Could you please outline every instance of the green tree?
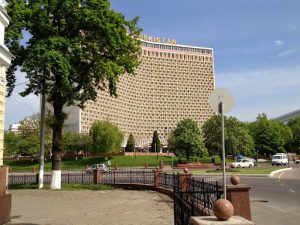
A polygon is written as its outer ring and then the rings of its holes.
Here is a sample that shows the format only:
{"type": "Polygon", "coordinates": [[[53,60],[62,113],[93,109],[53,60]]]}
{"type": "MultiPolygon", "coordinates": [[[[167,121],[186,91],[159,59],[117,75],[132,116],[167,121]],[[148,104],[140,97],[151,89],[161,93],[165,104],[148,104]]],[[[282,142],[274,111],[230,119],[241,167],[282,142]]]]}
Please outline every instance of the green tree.
{"type": "Polygon", "coordinates": [[[157,131],[154,131],[153,135],[152,144],[151,142],[151,147],[150,151],[153,152],[159,152],[160,150],[161,145],[159,137],[157,131]]]}
{"type": "Polygon", "coordinates": [[[202,157],[206,155],[207,155],[207,151],[201,139],[201,135],[200,130],[197,124],[194,120],[190,119],[184,119],[177,124],[176,128],[172,132],[168,140],[168,145],[170,150],[180,157],[186,157],[187,161],[189,161],[190,157],[193,156],[198,156],[202,157]]]}
{"type": "Polygon", "coordinates": [[[293,138],[290,144],[290,151],[293,152],[297,152],[295,153],[300,154],[300,117],[293,119],[288,122],[288,125],[290,128],[291,129],[293,138]]]}
{"type": "MultiPolygon", "coordinates": [[[[239,154],[250,155],[254,155],[254,144],[253,140],[248,131],[246,124],[245,124],[234,117],[228,117],[224,116],[224,120],[225,134],[224,132],[225,140],[225,148],[226,154],[236,155],[239,154]]],[[[222,149],[222,140],[221,115],[214,115],[205,122],[202,127],[202,131],[205,145],[210,155],[222,155],[221,151],[222,149]]]]}
{"type": "Polygon", "coordinates": [[[283,152],[285,151],[284,146],[284,140],[279,131],[278,128],[277,122],[268,119],[266,114],[260,114],[255,121],[249,124],[249,129],[254,141],[255,149],[259,151],[260,154],[272,155],[273,154],[283,152]]]}
{"type": "Polygon", "coordinates": [[[135,141],[134,137],[132,133],[129,134],[129,135],[125,149],[126,152],[134,152],[135,150],[135,141]]]}
{"type": "Polygon", "coordinates": [[[92,140],[92,148],[94,152],[118,152],[121,150],[121,146],[124,138],[124,136],[122,132],[117,126],[111,122],[107,121],[95,121],[90,129],[90,136],[92,140]]]}
{"type": "Polygon", "coordinates": [[[52,174],[51,189],[60,189],[60,179],[62,143],[62,134],[63,124],[66,117],[62,106],[69,105],[76,105],[82,108],[87,100],[95,100],[98,90],[108,90],[111,96],[117,96],[117,84],[120,75],[125,73],[132,74],[139,63],[140,41],[134,37],[140,35],[140,30],[137,26],[137,17],[128,22],[123,15],[112,10],[108,0],[66,0],[62,1],[36,0],[23,1],[19,0],[8,0],[7,12],[12,21],[6,31],[5,43],[15,57],[7,71],[6,75],[8,95],[12,94],[15,84],[15,70],[20,66],[29,81],[26,88],[20,95],[25,96],[32,93],[37,95],[45,92],[48,102],[53,105],[54,119],[52,125],[53,132],[52,151],[52,174]],[[24,33],[28,39],[25,45],[21,45],[24,33]]]}
{"type": "Polygon", "coordinates": [[[37,135],[31,135],[26,137],[22,137],[19,139],[18,146],[18,154],[28,156],[38,155],[40,148],[40,143],[39,136],[37,135]]]}
{"type": "Polygon", "coordinates": [[[279,135],[283,142],[285,151],[288,152],[289,150],[290,144],[292,143],[293,139],[293,134],[291,128],[287,125],[281,122],[275,121],[274,120],[270,120],[271,124],[275,127],[273,128],[278,131],[279,135]]]}
{"type": "Polygon", "coordinates": [[[4,135],[4,146],[5,150],[4,152],[5,156],[15,156],[17,154],[21,154],[18,152],[19,148],[18,150],[19,145],[18,145],[21,140],[21,138],[14,132],[5,132],[4,135]]]}
{"type": "Polygon", "coordinates": [[[81,133],[69,132],[64,132],[63,135],[63,146],[62,148],[65,153],[73,153],[76,155],[81,151],[83,151],[85,153],[91,149],[92,149],[92,140],[90,136],[91,135],[81,133]]]}

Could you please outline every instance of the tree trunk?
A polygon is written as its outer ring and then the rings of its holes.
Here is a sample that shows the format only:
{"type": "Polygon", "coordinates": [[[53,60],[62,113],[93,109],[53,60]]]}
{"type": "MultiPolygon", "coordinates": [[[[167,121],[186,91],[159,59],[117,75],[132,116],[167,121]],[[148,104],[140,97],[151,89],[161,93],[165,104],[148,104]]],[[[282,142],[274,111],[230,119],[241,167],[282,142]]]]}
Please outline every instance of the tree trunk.
{"type": "Polygon", "coordinates": [[[63,105],[62,101],[59,100],[62,98],[56,98],[53,103],[54,113],[54,119],[55,121],[53,125],[53,133],[52,154],[52,177],[51,184],[50,188],[55,190],[57,189],[61,189],[61,158],[62,148],[61,150],[62,142],[62,132],[64,120],[65,117],[62,108],[63,110],[63,105]]]}
{"type": "Polygon", "coordinates": [[[186,154],[187,158],[187,163],[189,163],[190,153],[190,147],[188,145],[186,154]]]}

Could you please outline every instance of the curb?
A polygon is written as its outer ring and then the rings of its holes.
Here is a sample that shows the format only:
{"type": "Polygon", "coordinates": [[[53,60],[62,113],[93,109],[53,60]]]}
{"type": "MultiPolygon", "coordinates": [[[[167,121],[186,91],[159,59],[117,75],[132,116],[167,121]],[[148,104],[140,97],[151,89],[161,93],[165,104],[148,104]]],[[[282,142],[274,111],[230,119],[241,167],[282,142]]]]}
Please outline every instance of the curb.
{"type": "Polygon", "coordinates": [[[276,174],[281,172],[290,170],[293,168],[286,168],[282,169],[276,170],[272,172],[269,174],[268,173],[268,177],[272,177],[276,174]]]}

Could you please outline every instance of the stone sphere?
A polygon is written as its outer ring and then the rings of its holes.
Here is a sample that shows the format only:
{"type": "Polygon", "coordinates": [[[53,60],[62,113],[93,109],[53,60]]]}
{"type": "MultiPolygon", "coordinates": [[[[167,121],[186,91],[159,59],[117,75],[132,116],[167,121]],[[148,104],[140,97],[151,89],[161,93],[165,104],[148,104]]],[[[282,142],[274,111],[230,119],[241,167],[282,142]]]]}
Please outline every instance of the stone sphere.
{"type": "Polygon", "coordinates": [[[183,172],[184,170],[184,173],[188,173],[189,171],[189,169],[188,168],[184,168],[183,172]]]}
{"type": "Polygon", "coordinates": [[[237,176],[232,176],[231,179],[230,178],[232,184],[235,185],[239,184],[240,182],[240,178],[237,176]]]}
{"type": "Polygon", "coordinates": [[[228,220],[234,214],[234,210],[233,206],[231,202],[225,199],[218,199],[215,203],[213,207],[213,210],[214,214],[219,220],[224,221],[228,220]]]}

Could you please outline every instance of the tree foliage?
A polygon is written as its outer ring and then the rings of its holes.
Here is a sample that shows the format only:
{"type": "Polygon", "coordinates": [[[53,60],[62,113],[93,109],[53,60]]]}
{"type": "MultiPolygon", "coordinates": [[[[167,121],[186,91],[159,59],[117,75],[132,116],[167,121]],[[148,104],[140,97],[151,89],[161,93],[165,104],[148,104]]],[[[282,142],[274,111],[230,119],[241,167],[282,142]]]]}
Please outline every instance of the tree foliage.
{"type": "Polygon", "coordinates": [[[7,29],[5,40],[6,45],[15,57],[7,71],[6,75],[8,95],[12,94],[15,84],[15,72],[18,67],[25,73],[29,83],[21,95],[25,96],[31,93],[38,94],[45,93],[48,101],[52,104],[54,115],[53,127],[52,162],[52,170],[60,170],[63,123],[66,117],[63,111],[63,105],[77,105],[82,108],[87,100],[95,100],[98,91],[107,89],[112,96],[117,96],[117,83],[120,75],[126,73],[132,74],[139,63],[140,41],[135,38],[141,32],[137,27],[137,17],[129,21],[125,19],[123,15],[112,10],[108,0],[66,0],[62,1],[36,0],[23,1],[19,0],[8,0],[7,12],[11,19],[11,23],[7,29]],[[23,46],[21,42],[25,33],[26,42],[23,46]]]}
{"type": "Polygon", "coordinates": [[[4,146],[5,150],[4,152],[5,156],[15,156],[16,154],[20,154],[19,151],[18,146],[19,148],[19,143],[21,139],[15,132],[5,132],[4,135],[4,146]]]}
{"type": "Polygon", "coordinates": [[[150,151],[153,152],[159,152],[161,147],[161,145],[159,137],[157,131],[154,131],[152,140],[151,147],[150,151]]]}
{"type": "Polygon", "coordinates": [[[6,156],[14,156],[18,155],[29,156],[37,155],[39,151],[40,148],[39,143],[40,145],[39,137],[37,134],[33,134],[25,136],[21,134],[17,134],[13,132],[5,132],[4,137],[4,144],[5,150],[4,152],[6,156]]]}
{"type": "MultiPolygon", "coordinates": [[[[239,154],[250,155],[254,155],[254,145],[253,140],[248,131],[246,124],[245,124],[234,117],[228,117],[224,116],[224,122],[225,134],[224,132],[225,140],[225,154],[235,155],[239,154]]],[[[222,138],[221,115],[214,115],[203,124],[202,129],[203,136],[205,145],[210,155],[222,155],[222,138]]]]}
{"type": "Polygon", "coordinates": [[[92,142],[91,137],[87,134],[71,132],[64,132],[63,135],[63,144],[62,148],[65,153],[73,153],[77,154],[81,151],[87,152],[88,151],[91,149],[92,142]]]}
{"type": "Polygon", "coordinates": [[[135,150],[135,141],[134,137],[132,133],[129,134],[129,135],[125,149],[126,152],[134,152],[135,150]]]}
{"type": "Polygon", "coordinates": [[[295,153],[300,154],[300,117],[293,119],[288,122],[288,126],[289,126],[292,132],[292,137],[293,135],[292,141],[290,143],[290,151],[293,152],[297,152],[295,153]]]}
{"type": "Polygon", "coordinates": [[[194,120],[190,119],[184,119],[177,124],[176,128],[172,132],[168,140],[168,145],[170,150],[180,157],[186,157],[187,161],[189,161],[190,157],[193,156],[198,156],[202,157],[206,155],[207,151],[201,139],[201,135],[200,130],[197,124],[194,120]]]}
{"type": "Polygon", "coordinates": [[[92,151],[97,152],[118,152],[121,150],[121,146],[124,138],[123,134],[117,126],[111,122],[107,121],[95,121],[92,125],[91,129],[90,130],[90,136],[92,140],[92,151]]]}
{"type": "Polygon", "coordinates": [[[282,125],[278,124],[278,122],[274,121],[268,119],[266,114],[260,114],[255,121],[249,124],[249,129],[252,136],[254,140],[255,149],[261,154],[271,155],[276,153],[285,152],[284,146],[285,142],[283,135],[282,137],[282,132],[283,131],[278,128],[282,125]]]}

